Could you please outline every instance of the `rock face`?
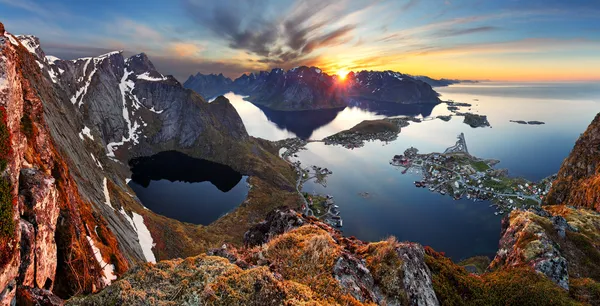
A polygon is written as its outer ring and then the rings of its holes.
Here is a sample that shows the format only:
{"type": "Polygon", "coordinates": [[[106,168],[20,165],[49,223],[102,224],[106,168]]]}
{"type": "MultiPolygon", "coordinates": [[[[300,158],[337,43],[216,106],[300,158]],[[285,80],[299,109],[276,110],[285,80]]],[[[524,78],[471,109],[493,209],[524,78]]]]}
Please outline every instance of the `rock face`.
{"type": "Polygon", "coordinates": [[[407,104],[436,104],[440,102],[435,91],[426,83],[406,75],[390,71],[362,71],[357,73],[351,72],[343,80],[322,72],[319,68],[303,66],[286,71],[278,68],[268,72],[264,71],[257,74],[245,74],[233,81],[222,76],[197,74],[189,77],[183,86],[194,90],[204,96],[209,97],[232,91],[248,96],[248,100],[256,104],[276,110],[309,110],[346,107],[350,101],[359,100],[366,100],[407,104]]]}
{"type": "Polygon", "coordinates": [[[600,281],[600,267],[590,262],[593,258],[600,259],[600,250],[598,246],[600,242],[600,214],[587,210],[573,208],[560,205],[558,206],[550,206],[534,211],[513,211],[508,218],[503,219],[503,227],[499,250],[489,269],[505,269],[518,266],[526,265],[531,267],[565,289],[570,289],[570,278],[590,278],[596,281],[600,281]]]}
{"type": "Polygon", "coordinates": [[[532,212],[525,212],[517,211],[512,213],[508,219],[504,218],[499,250],[491,265],[492,268],[503,266],[516,266],[524,264],[530,265],[535,270],[545,275],[561,287],[568,289],[569,278],[567,262],[559,250],[556,243],[551,239],[544,229],[543,224],[550,221],[539,216],[532,212]]]}
{"type": "Polygon", "coordinates": [[[233,82],[231,79],[226,77],[222,74],[212,74],[206,75],[199,73],[195,75],[190,75],[189,79],[182,85],[186,88],[192,89],[204,97],[208,99],[224,94],[231,90],[233,82]]]}
{"type": "Polygon", "coordinates": [[[338,305],[378,304],[383,305],[439,305],[433,288],[431,274],[424,260],[424,250],[419,244],[399,243],[394,240],[372,244],[345,238],[337,231],[313,218],[305,218],[288,208],[281,208],[268,214],[267,220],[251,229],[246,236],[248,248],[237,249],[228,245],[200,256],[183,260],[164,261],[156,265],[142,265],[97,295],[72,299],[67,303],[74,305],[136,304],[146,300],[152,304],[179,305],[200,305],[204,304],[235,305],[331,304],[338,305]],[[390,263],[400,263],[394,266],[381,268],[390,263]]]}
{"type": "Polygon", "coordinates": [[[600,212],[600,114],[598,114],[587,129],[578,140],[570,154],[563,162],[546,200],[547,204],[561,204],[592,209],[600,212]]]}
{"type": "MultiPolygon", "coordinates": [[[[36,36],[13,36],[1,26],[0,39],[0,189],[0,305],[9,304],[19,296],[33,296],[46,289],[62,298],[99,291],[135,263],[182,256],[191,250],[209,247],[209,241],[199,241],[198,237],[208,237],[217,243],[229,233],[207,234],[216,232],[218,227],[198,227],[159,216],[143,207],[126,184],[126,180],[131,174],[127,164],[131,158],[151,155],[164,151],[171,150],[229,165],[244,175],[256,175],[260,185],[279,190],[292,189],[292,184],[285,174],[289,169],[270,143],[249,137],[237,112],[226,99],[220,98],[209,104],[201,96],[185,88],[171,76],[165,76],[158,72],[144,53],[125,59],[120,51],[98,56],[67,61],[45,55],[36,36]]],[[[248,229],[239,224],[237,231],[248,229]]]]}

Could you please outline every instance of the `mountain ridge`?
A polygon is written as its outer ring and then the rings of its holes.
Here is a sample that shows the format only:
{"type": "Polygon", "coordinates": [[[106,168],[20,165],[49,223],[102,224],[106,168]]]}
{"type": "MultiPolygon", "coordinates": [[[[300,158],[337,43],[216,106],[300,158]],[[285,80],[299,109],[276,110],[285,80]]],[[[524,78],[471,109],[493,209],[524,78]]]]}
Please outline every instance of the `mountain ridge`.
{"type": "Polygon", "coordinates": [[[248,100],[258,105],[264,106],[274,110],[310,110],[346,107],[352,102],[363,100],[404,104],[435,104],[440,103],[438,95],[427,83],[407,75],[391,71],[370,71],[350,72],[345,78],[341,78],[336,75],[331,76],[316,67],[301,66],[287,70],[276,68],[269,71],[245,74],[233,80],[222,75],[211,74],[207,75],[198,73],[189,77],[184,83],[184,87],[192,89],[204,96],[211,97],[231,91],[247,96],[248,100]]]}

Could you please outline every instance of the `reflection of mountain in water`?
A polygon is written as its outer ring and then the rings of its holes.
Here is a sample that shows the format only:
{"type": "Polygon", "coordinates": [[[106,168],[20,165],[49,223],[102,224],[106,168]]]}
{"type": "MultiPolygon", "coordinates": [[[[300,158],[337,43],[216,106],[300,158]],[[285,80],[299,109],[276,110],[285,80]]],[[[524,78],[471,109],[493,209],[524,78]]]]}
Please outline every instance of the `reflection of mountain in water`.
{"type": "Polygon", "coordinates": [[[141,157],[133,159],[129,162],[132,172],[132,180],[143,187],[148,187],[151,180],[157,181],[163,179],[171,181],[180,181],[192,183],[209,181],[220,190],[223,192],[228,192],[240,182],[242,175],[228,166],[201,159],[193,158],[181,153],[174,151],[165,151],[149,157],[141,157]]]}
{"type": "MultiPolygon", "coordinates": [[[[304,139],[309,139],[314,131],[332,122],[345,108],[324,109],[300,111],[283,111],[273,110],[260,105],[256,105],[266,116],[268,120],[276,124],[278,128],[287,130],[293,133],[298,137],[304,139]]],[[[425,117],[430,116],[435,105],[431,104],[410,104],[412,105],[384,102],[379,102],[364,100],[352,99],[348,101],[349,107],[362,109],[362,110],[379,115],[388,116],[416,116],[421,115],[425,117]]]]}
{"type": "Polygon", "coordinates": [[[325,109],[301,111],[279,111],[270,109],[259,105],[255,105],[267,116],[268,120],[276,124],[278,128],[285,129],[294,133],[298,137],[304,139],[309,139],[313,132],[319,128],[326,125],[334,120],[337,116],[344,108],[325,109]]]}
{"type": "Polygon", "coordinates": [[[351,99],[347,102],[349,107],[353,107],[357,108],[380,115],[387,116],[416,116],[421,115],[424,117],[430,116],[434,107],[438,105],[434,104],[404,104],[385,102],[381,102],[356,99],[351,99]]]}

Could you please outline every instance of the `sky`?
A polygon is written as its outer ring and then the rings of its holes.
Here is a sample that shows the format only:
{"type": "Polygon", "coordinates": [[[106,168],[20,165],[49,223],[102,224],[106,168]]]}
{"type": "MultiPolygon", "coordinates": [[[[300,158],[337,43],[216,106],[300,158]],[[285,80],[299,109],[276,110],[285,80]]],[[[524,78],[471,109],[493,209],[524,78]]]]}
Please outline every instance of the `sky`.
{"type": "Polygon", "coordinates": [[[441,78],[510,81],[600,81],[600,0],[345,0],[337,1],[315,0],[183,0],[161,1],[157,0],[105,1],[53,0],[0,0],[0,20],[12,34],[32,34],[38,37],[46,54],[66,59],[98,55],[115,50],[123,50],[127,56],[144,51],[162,74],[171,74],[184,82],[191,73],[222,73],[234,79],[244,73],[271,69],[277,67],[288,69],[301,65],[316,66],[331,74],[363,70],[392,70],[404,73],[441,78]]]}

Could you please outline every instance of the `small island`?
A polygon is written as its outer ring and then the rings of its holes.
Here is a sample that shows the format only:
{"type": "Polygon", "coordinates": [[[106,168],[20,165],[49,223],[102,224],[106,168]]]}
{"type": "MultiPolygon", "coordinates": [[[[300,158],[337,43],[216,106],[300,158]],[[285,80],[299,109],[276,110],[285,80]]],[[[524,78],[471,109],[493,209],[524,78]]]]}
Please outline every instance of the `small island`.
{"type": "Polygon", "coordinates": [[[322,140],[327,145],[339,145],[350,149],[362,147],[366,141],[381,140],[379,141],[390,142],[396,139],[402,127],[408,126],[410,122],[421,122],[421,119],[410,117],[400,117],[396,118],[387,118],[375,120],[365,120],[348,130],[343,131],[327,137],[322,140]]]}
{"type": "Polygon", "coordinates": [[[511,122],[524,125],[541,125],[545,124],[545,122],[539,121],[534,121],[536,120],[531,121],[517,120],[510,120],[510,122],[511,122]]]}
{"type": "Polygon", "coordinates": [[[450,196],[457,200],[464,197],[476,201],[489,200],[497,210],[496,214],[502,214],[511,210],[520,209],[526,209],[540,206],[543,199],[548,192],[552,184],[553,177],[546,178],[537,183],[529,181],[523,178],[509,177],[507,169],[494,169],[494,166],[500,161],[491,159],[483,159],[472,156],[468,151],[464,136],[461,132],[455,145],[448,148],[442,153],[419,154],[417,148],[409,148],[401,155],[394,156],[390,164],[397,167],[403,168],[402,174],[410,172],[422,173],[422,179],[414,183],[416,187],[427,188],[431,191],[450,196]]]}
{"type": "Polygon", "coordinates": [[[463,122],[473,128],[490,126],[490,124],[488,120],[486,115],[482,115],[470,113],[462,113],[456,112],[457,117],[458,116],[464,116],[464,120],[463,122]]]}

